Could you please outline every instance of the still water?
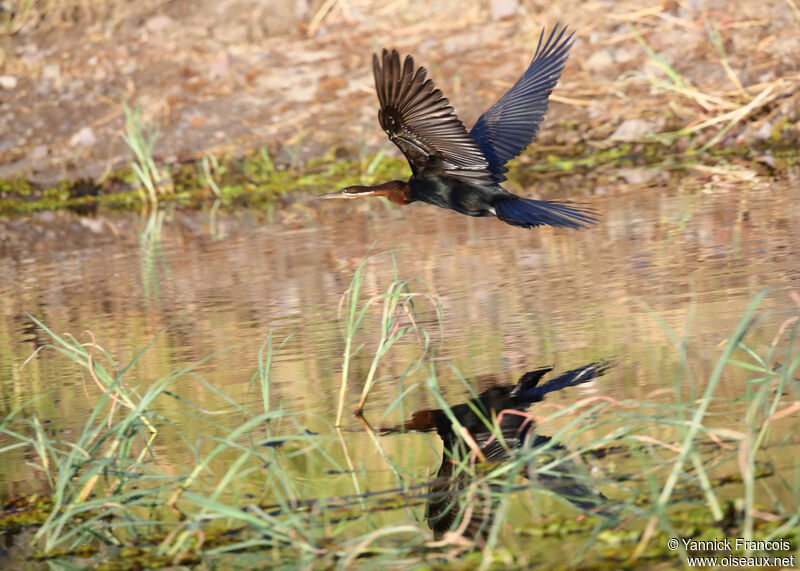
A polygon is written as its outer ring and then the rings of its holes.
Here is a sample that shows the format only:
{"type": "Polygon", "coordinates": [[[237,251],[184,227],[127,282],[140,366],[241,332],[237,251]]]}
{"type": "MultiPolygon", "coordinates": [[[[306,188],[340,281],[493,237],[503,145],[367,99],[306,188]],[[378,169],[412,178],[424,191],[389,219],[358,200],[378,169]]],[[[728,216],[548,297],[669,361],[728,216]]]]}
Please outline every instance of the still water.
{"type": "MultiPolygon", "coordinates": [[[[455,404],[469,397],[459,373],[480,392],[495,382],[514,383],[524,372],[546,364],[562,371],[609,358],[617,364],[600,379],[548,396],[552,408],[596,395],[618,400],[658,400],[677,383],[685,383],[686,398],[698,397],[728,338],[756,293],[770,287],[745,340],[760,355],[799,308],[791,296],[800,283],[800,185],[745,176],[687,174],[670,186],[632,191],[612,186],[584,200],[602,216],[597,227],[581,231],[514,228],[491,219],[473,219],[420,204],[398,209],[375,199],[335,204],[306,200],[279,209],[275,221],[256,211],[225,215],[168,210],[160,217],[100,213],[88,219],[71,213],[45,213],[25,219],[0,220],[0,415],[30,401],[25,411],[47,422],[48,430],[67,436],[81,426],[95,402],[87,374],[54,350],[45,348],[26,364],[28,357],[52,341],[29,314],[59,334],[70,333],[83,342],[97,341],[120,369],[151,344],[126,376],[129,384],[145,388],[168,373],[197,363],[193,377],[181,378],[171,390],[207,411],[224,411],[228,404],[211,386],[238,403],[259,402],[260,393],[253,381],[260,349],[270,333],[277,349],[271,375],[271,402],[299,415],[309,432],[331,433],[341,381],[344,346],[341,299],[365,255],[392,251],[369,259],[363,270],[362,301],[386,291],[395,275],[425,297],[416,298],[414,323],[431,338],[422,364],[435,367],[443,394],[455,404]],[[676,339],[686,339],[684,368],[676,339]]],[[[365,347],[350,362],[344,429],[357,440],[362,424],[351,416],[370,366],[379,334],[380,303],[375,305],[353,341],[365,347]]],[[[376,424],[401,390],[411,388],[394,414],[394,421],[416,409],[437,407],[428,391],[413,386],[424,374],[418,370],[398,381],[379,383],[370,395],[365,414],[376,424]]],[[[410,332],[381,359],[377,378],[394,379],[423,357],[423,334],[410,332]]],[[[742,394],[749,372],[731,368],[722,379],[710,422],[724,426],[743,412],[729,404],[742,394]]],[[[41,489],[36,471],[19,459],[0,468],[0,495],[7,497],[41,489]]],[[[435,472],[438,444],[434,436],[415,436],[410,443],[386,436],[388,454],[407,454],[424,439],[426,451],[415,457],[427,473],[435,472]]],[[[159,442],[165,461],[181,465],[180,443],[159,442]]],[[[186,435],[209,430],[179,416],[171,419],[186,435]]]]}

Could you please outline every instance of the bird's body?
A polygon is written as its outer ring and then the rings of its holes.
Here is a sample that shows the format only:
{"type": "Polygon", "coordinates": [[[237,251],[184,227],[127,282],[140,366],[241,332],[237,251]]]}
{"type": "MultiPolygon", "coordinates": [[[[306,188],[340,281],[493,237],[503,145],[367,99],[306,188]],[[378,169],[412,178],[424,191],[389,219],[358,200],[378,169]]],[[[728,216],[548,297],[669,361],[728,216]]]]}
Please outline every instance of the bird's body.
{"type": "Polygon", "coordinates": [[[433,175],[427,176],[412,176],[408,182],[411,198],[416,201],[424,202],[447,209],[451,209],[463,214],[475,217],[487,216],[495,213],[491,195],[487,195],[486,188],[475,184],[450,178],[433,175]]]}
{"type": "Polygon", "coordinates": [[[494,215],[508,224],[524,227],[547,225],[559,227],[580,228],[596,222],[592,212],[563,203],[521,198],[501,187],[507,171],[506,163],[521,153],[532,141],[547,109],[549,95],[559,78],[570,47],[572,35],[565,36],[566,28],[556,26],[545,42],[543,30],[532,63],[515,85],[480,117],[473,128],[468,132],[440,91],[427,76],[425,68],[416,66],[409,55],[402,64],[398,52],[384,50],[381,57],[373,56],[373,68],[380,107],[378,118],[382,128],[407,158],[413,174],[408,181],[395,180],[373,186],[353,186],[321,196],[325,198],[356,198],[366,196],[383,196],[398,206],[420,201],[471,216],[481,217],[494,215]]]}

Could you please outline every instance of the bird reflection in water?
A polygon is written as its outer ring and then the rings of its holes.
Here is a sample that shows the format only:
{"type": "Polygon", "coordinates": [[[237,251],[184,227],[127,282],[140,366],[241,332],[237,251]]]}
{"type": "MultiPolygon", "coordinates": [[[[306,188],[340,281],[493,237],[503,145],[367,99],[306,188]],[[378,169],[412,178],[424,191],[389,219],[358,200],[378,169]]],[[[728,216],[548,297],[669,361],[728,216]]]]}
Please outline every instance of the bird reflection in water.
{"type": "Polygon", "coordinates": [[[390,139],[404,154],[412,170],[409,181],[395,180],[372,186],[351,186],[319,197],[328,199],[349,199],[381,195],[398,206],[420,201],[474,217],[493,216],[511,225],[529,228],[544,225],[577,229],[595,224],[596,219],[592,211],[564,203],[523,198],[504,189],[501,185],[506,179],[506,163],[520,154],[532,141],[547,110],[549,97],[560,76],[572,43],[572,34],[566,35],[566,28],[556,25],[546,39],[543,30],[532,62],[513,87],[486,111],[468,132],[441,91],[434,86],[424,67],[418,67],[409,55],[402,62],[397,50],[385,51],[373,57],[373,71],[380,108],[378,116],[380,124],[390,139]]]}
{"type": "Polygon", "coordinates": [[[405,431],[436,431],[443,441],[443,457],[436,477],[430,485],[426,507],[426,520],[438,540],[448,531],[456,529],[463,537],[482,540],[488,534],[499,503],[499,493],[509,488],[498,483],[476,488],[471,494],[464,490],[480,475],[473,467],[477,461],[490,467],[509,462],[529,451],[521,474],[582,509],[604,515],[611,515],[606,497],[591,486],[589,474],[582,465],[564,457],[569,454],[565,447],[549,437],[535,433],[533,418],[525,412],[534,403],[542,401],[548,393],[585,383],[604,374],[614,363],[603,361],[589,364],[566,372],[540,385],[540,381],[552,368],[541,368],[525,373],[516,384],[492,387],[470,401],[451,407],[449,413],[441,409],[419,411],[400,426],[385,427],[379,432],[387,434],[405,431]],[[537,469],[534,463],[547,459],[547,469],[537,469]],[[454,418],[463,429],[454,425],[454,418]]]}

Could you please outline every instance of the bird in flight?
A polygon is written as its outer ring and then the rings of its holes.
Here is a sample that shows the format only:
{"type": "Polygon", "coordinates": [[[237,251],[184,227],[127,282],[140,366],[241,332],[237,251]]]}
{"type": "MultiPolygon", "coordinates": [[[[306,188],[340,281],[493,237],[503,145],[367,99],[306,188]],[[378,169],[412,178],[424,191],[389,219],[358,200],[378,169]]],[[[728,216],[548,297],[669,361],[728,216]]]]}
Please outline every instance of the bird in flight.
{"type": "Polygon", "coordinates": [[[532,62],[513,87],[483,114],[468,133],[443,94],[427,76],[426,68],[416,66],[410,55],[402,63],[397,51],[384,49],[381,56],[373,55],[373,70],[380,107],[378,115],[380,125],[405,156],[413,170],[409,181],[395,180],[372,186],[351,186],[319,197],[349,199],[370,196],[384,196],[393,204],[404,205],[420,201],[471,216],[481,217],[493,215],[511,225],[529,228],[544,225],[577,229],[596,223],[594,212],[564,202],[535,200],[518,196],[501,187],[507,171],[506,163],[520,154],[532,141],[546,112],[550,93],[558,81],[572,43],[573,33],[566,35],[566,28],[556,25],[547,38],[543,29],[532,62]]]}

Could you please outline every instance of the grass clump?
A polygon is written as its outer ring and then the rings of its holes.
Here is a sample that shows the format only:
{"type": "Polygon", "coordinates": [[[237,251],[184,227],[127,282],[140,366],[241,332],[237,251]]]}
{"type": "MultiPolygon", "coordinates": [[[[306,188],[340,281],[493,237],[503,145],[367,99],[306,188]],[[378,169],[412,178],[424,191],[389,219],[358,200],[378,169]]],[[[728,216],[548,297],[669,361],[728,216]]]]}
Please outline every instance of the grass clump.
{"type": "Polygon", "coordinates": [[[135,160],[131,163],[131,167],[137,178],[138,184],[137,188],[143,205],[154,207],[158,204],[159,196],[172,193],[174,189],[171,178],[167,172],[157,168],[153,154],[158,135],[158,129],[144,124],[140,108],[130,109],[126,106],[124,110],[126,119],[123,139],[134,154],[135,160]]]}

